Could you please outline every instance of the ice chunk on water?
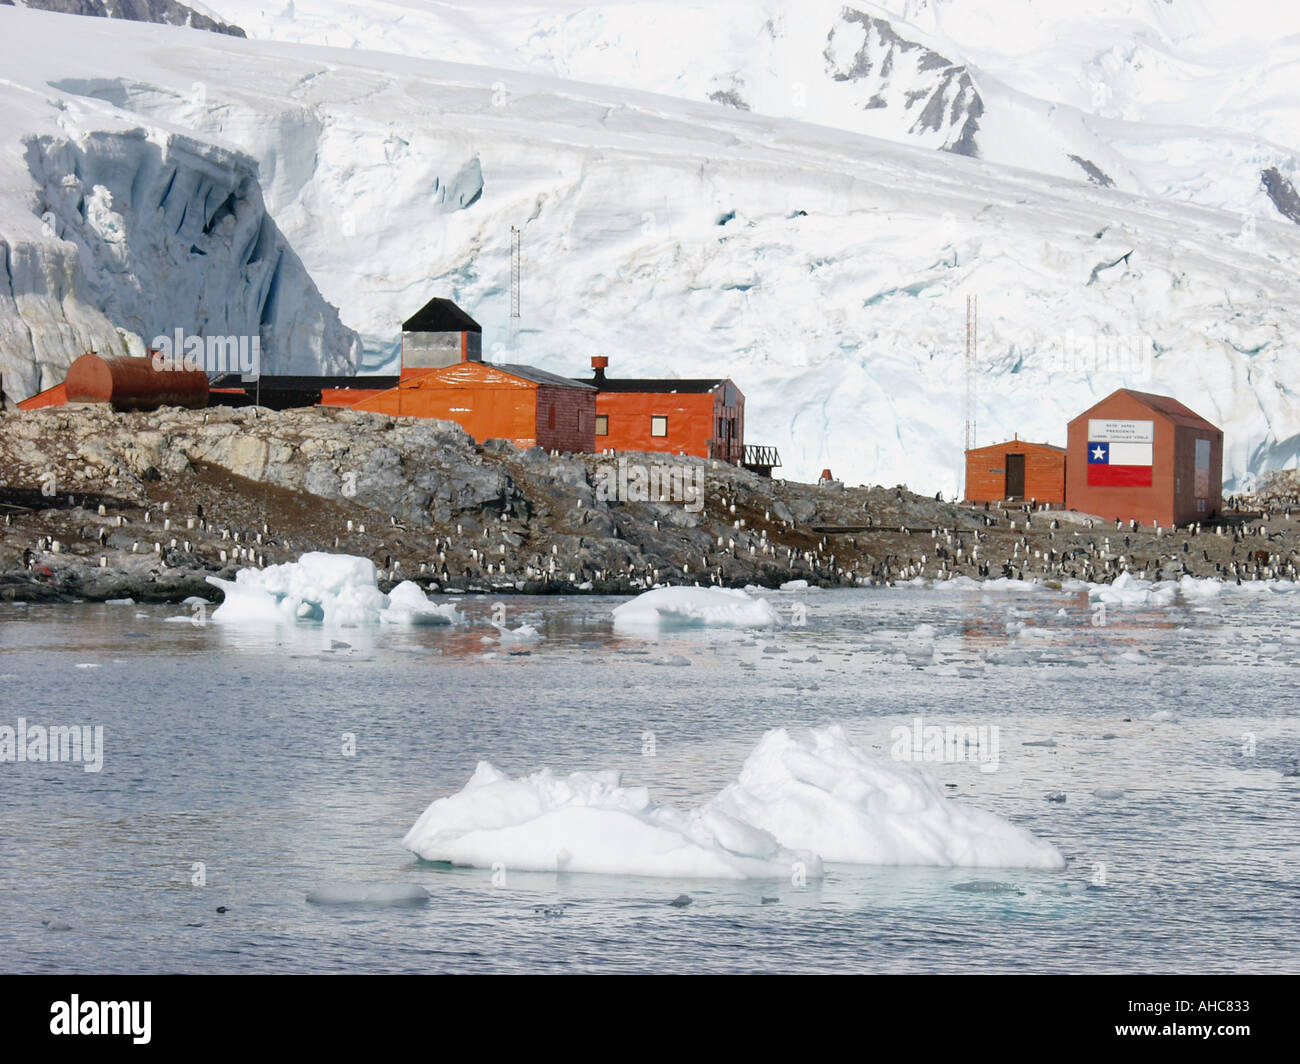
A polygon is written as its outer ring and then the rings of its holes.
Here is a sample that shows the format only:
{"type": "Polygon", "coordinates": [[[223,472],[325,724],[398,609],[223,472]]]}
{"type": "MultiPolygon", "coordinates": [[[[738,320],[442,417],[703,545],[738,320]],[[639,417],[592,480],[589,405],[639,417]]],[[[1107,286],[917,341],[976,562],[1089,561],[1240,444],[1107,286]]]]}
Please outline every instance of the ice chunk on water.
{"type": "Polygon", "coordinates": [[[515,780],[482,761],[462,792],[432,802],[406,836],[403,844],[427,860],[529,871],[566,871],[678,877],[754,878],[791,876],[798,868],[810,878],[822,875],[822,860],[867,864],[1061,868],[1065,863],[1058,850],[996,815],[946,798],[929,776],[911,766],[877,758],[852,745],[839,727],[815,730],[803,743],[781,728],[767,733],[743,766],[737,781],[698,809],[682,811],[653,803],[645,788],[623,786],[618,772],[580,772],[561,778],[546,770],[515,780]]]}
{"type": "Polygon", "coordinates": [[[381,622],[405,624],[438,624],[459,623],[462,618],[453,606],[432,604],[418,587],[409,581],[397,585],[389,596],[379,590],[375,565],[368,558],[311,551],[296,561],[260,569],[246,568],[239,571],[234,582],[211,576],[205,579],[223,592],[224,598],[212,615],[214,621],[225,623],[277,623],[304,620],[342,626],[357,626],[381,622]]]}
{"type": "Polygon", "coordinates": [[[388,606],[380,615],[380,620],[385,623],[422,625],[444,625],[461,623],[464,619],[454,605],[432,603],[417,585],[410,581],[402,581],[388,593],[388,606]]]}
{"type": "Polygon", "coordinates": [[[826,861],[865,864],[1061,868],[1065,863],[1058,850],[995,814],[946,798],[931,777],[911,765],[873,756],[853,745],[839,725],[811,731],[808,741],[798,741],[783,728],[768,732],[743,766],[737,783],[727,786],[709,805],[766,831],[784,846],[811,850],[826,861]]]}
{"type": "Polygon", "coordinates": [[[1171,581],[1153,582],[1134,577],[1128,572],[1124,572],[1110,584],[1095,584],[1090,586],[1089,594],[1091,600],[1122,607],[1141,606],[1165,606],[1173,604],[1177,598],[1178,585],[1171,581]]]}
{"type": "Polygon", "coordinates": [[[716,810],[685,812],[652,803],[646,788],[622,786],[619,772],[578,772],[563,778],[546,769],[515,780],[482,761],[462,792],[432,802],[406,835],[403,844],[426,860],[487,868],[500,864],[505,870],[741,879],[788,877],[798,862],[810,877],[821,876],[821,863],[812,855],[787,851],[765,832],[716,810]]]}
{"type": "Polygon", "coordinates": [[[739,589],[687,587],[665,587],[646,592],[614,609],[613,613],[615,629],[706,627],[729,627],[746,628],[779,626],[782,620],[768,600],[755,598],[739,589]]]}
{"type": "Polygon", "coordinates": [[[543,636],[533,625],[525,623],[513,630],[502,624],[491,622],[493,627],[497,630],[500,642],[504,644],[537,642],[542,640],[543,636]]]}

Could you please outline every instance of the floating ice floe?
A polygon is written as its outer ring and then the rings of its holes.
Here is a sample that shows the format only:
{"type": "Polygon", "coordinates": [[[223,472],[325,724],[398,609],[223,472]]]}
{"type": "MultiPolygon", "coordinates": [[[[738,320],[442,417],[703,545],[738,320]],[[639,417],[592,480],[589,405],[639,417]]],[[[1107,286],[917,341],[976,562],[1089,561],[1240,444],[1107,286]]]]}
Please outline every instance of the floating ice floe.
{"type": "Polygon", "coordinates": [[[461,623],[463,617],[454,605],[432,603],[417,585],[410,581],[402,581],[388,593],[388,607],[379,615],[382,623],[422,625],[440,625],[461,623]]]}
{"type": "Polygon", "coordinates": [[[770,835],[716,811],[682,811],[652,803],[645,787],[623,787],[616,771],[580,772],[561,778],[547,769],[515,780],[482,761],[462,791],[431,803],[404,838],[403,844],[426,860],[487,868],[500,862],[508,871],[573,872],[672,877],[747,879],[789,877],[796,862],[802,861],[809,877],[821,876],[821,864],[812,854],[798,854],[781,847],[770,835]]]}
{"type": "Polygon", "coordinates": [[[645,787],[624,787],[617,771],[581,772],[561,778],[546,770],[515,780],[482,761],[464,790],[431,803],[404,838],[405,846],[427,860],[479,867],[502,865],[507,869],[707,878],[770,878],[790,876],[797,863],[809,878],[821,876],[823,860],[863,864],[1062,868],[1065,861],[1055,848],[998,816],[945,797],[932,779],[912,766],[876,757],[852,745],[839,727],[814,730],[805,742],[780,729],[768,732],[743,765],[738,780],[702,806],[685,812],[653,803],[645,787]]]}
{"type": "Polygon", "coordinates": [[[874,756],[853,745],[839,726],[811,730],[808,741],[799,741],[783,728],[768,732],[743,766],[738,781],[724,789],[709,805],[768,832],[784,846],[811,850],[827,861],[864,864],[1063,868],[1063,856],[1052,846],[993,813],[945,797],[933,779],[912,765],[874,756]]]}
{"type": "Polygon", "coordinates": [[[662,587],[647,592],[613,609],[615,629],[713,627],[734,628],[775,627],[782,623],[775,609],[767,600],[752,597],[743,590],[708,587],[662,587]]]}
{"type": "Polygon", "coordinates": [[[240,570],[233,581],[210,576],[205,579],[223,592],[224,599],[211,616],[214,621],[226,623],[276,623],[299,620],[320,621],[330,625],[355,626],[376,623],[417,624],[457,624],[463,619],[454,606],[431,603],[417,585],[408,581],[398,584],[387,596],[378,587],[376,567],[366,558],[309,551],[298,560],[261,569],[247,568],[240,570]]]}
{"type": "Polygon", "coordinates": [[[491,622],[493,627],[497,630],[499,639],[502,644],[528,643],[541,641],[543,637],[539,631],[533,625],[525,623],[513,630],[502,624],[491,622]]]}
{"type": "Polygon", "coordinates": [[[1177,600],[1178,584],[1172,581],[1153,582],[1134,577],[1131,573],[1124,572],[1111,583],[1089,585],[1089,596],[1092,601],[1098,601],[1108,605],[1125,607],[1140,606],[1169,606],[1177,600]]]}

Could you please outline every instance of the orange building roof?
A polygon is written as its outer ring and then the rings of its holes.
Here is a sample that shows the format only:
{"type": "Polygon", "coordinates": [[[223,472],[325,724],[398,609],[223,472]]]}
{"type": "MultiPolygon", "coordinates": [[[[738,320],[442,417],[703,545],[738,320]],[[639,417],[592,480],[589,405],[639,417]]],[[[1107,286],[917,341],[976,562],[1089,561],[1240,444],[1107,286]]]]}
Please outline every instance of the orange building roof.
{"type": "Polygon", "coordinates": [[[18,406],[21,410],[33,410],[53,406],[61,406],[67,403],[66,384],[62,382],[52,387],[44,390],[24,400],[19,401],[18,406]]]}

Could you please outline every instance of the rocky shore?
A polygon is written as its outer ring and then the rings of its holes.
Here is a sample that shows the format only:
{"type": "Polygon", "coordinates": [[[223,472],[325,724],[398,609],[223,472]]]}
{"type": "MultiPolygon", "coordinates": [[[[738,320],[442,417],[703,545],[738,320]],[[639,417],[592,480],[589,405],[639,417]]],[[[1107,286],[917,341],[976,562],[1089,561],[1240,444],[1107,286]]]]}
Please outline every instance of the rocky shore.
{"type": "Polygon", "coordinates": [[[799,579],[825,587],[976,577],[1108,581],[1127,571],[1152,579],[1190,574],[1232,580],[1295,578],[1300,562],[1300,524],[1291,513],[1300,488],[1282,475],[1213,527],[1159,531],[1052,511],[962,506],[916,495],[903,488],[803,484],[762,477],[718,461],[657,455],[553,455],[492,440],[480,446],[455,424],[323,408],[276,412],[257,408],[115,413],[105,407],[85,406],[0,414],[0,601],[65,601],[131,598],[141,602],[220,597],[204,578],[287,561],[313,550],[358,554],[376,562],[384,589],[409,578],[430,590],[505,593],[636,593],[657,584],[777,585],[799,579]],[[646,500],[647,478],[660,479],[675,501],[646,500]]]}

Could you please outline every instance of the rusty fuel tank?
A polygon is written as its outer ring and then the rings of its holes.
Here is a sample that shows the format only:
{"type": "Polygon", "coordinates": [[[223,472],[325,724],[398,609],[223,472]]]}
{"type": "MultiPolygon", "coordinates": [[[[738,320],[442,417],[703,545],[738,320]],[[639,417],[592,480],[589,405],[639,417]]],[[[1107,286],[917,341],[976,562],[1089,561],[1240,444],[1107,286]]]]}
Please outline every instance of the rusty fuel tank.
{"type": "Polygon", "coordinates": [[[88,402],[107,403],[116,411],[151,411],[163,406],[174,406],[194,409],[207,407],[210,381],[202,370],[157,370],[149,358],[129,357],[107,357],[91,352],[81,356],[70,365],[65,384],[68,403],[88,402]]]}

